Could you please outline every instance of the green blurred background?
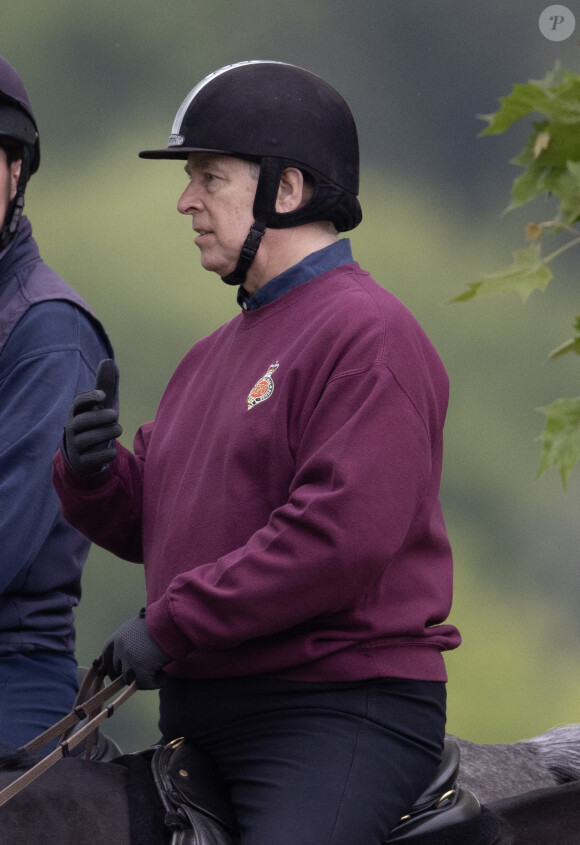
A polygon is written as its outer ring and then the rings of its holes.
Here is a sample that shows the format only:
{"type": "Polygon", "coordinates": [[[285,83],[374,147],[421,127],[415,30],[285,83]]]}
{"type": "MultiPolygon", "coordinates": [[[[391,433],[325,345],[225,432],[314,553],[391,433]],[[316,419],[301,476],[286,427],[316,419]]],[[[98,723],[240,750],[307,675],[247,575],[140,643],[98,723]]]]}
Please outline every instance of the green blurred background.
{"type": "MultiPolygon", "coordinates": [[[[568,1],[578,20],[578,31],[565,42],[549,42],[539,31],[538,18],[547,0],[437,0],[269,0],[123,0],[1,0],[0,53],[16,66],[27,87],[40,125],[42,164],[27,193],[27,211],[45,259],[91,303],[108,327],[120,365],[123,442],[130,446],[138,424],[153,417],[166,380],[191,344],[237,313],[234,291],[200,269],[189,222],[174,207],[185,180],[180,166],[170,162],[144,162],[136,156],[140,149],[165,145],[178,104],[199,79],[224,64],[251,58],[282,59],[319,73],[344,94],[358,122],[361,146],[363,225],[351,235],[357,260],[411,308],[432,338],[448,369],[451,385],[442,498],[456,562],[456,594],[451,620],[462,629],[464,644],[449,656],[449,731],[476,742],[512,742],[566,722],[580,721],[579,625],[580,469],[573,472],[566,494],[554,470],[535,480],[543,418],[534,409],[559,397],[579,394],[577,358],[547,364],[548,352],[571,334],[572,315],[578,310],[576,259],[558,265],[557,278],[545,294],[534,294],[525,306],[515,297],[460,305],[447,304],[466,284],[510,261],[511,250],[524,246],[524,228],[529,219],[543,220],[551,212],[541,206],[502,217],[516,169],[507,162],[524,145],[529,123],[495,139],[479,139],[477,114],[492,112],[513,83],[542,78],[558,58],[569,71],[580,72],[580,3],[568,1]]],[[[106,637],[145,602],[141,569],[93,548],[85,570],[83,600],[77,614],[79,662],[87,664],[99,654],[106,637]]],[[[128,752],[156,740],[156,693],[139,693],[106,726],[128,752]]]]}

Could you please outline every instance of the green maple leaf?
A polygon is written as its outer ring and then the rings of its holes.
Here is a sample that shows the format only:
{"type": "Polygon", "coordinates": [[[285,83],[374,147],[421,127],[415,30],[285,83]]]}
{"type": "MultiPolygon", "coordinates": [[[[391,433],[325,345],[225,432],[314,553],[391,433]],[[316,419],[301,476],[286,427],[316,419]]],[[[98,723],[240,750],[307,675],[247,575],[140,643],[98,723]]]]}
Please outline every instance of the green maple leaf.
{"type": "MultiPolygon", "coordinates": [[[[580,222],[580,75],[564,71],[557,62],[543,80],[514,85],[511,94],[499,99],[500,108],[493,114],[479,116],[489,124],[479,135],[495,135],[503,133],[517,121],[536,112],[542,117],[532,125],[534,129],[523,149],[511,162],[523,168],[523,172],[513,181],[510,211],[543,194],[551,195],[558,203],[558,212],[551,222],[540,225],[528,224],[528,236],[535,240],[528,248],[514,252],[512,264],[469,285],[466,291],[450,301],[461,302],[477,297],[517,291],[525,302],[533,290],[545,290],[552,277],[547,265],[564,251],[580,244],[580,234],[543,259],[537,238],[547,229],[573,231],[571,227],[580,222]]],[[[537,409],[546,416],[546,427],[538,439],[544,443],[537,476],[552,466],[558,469],[565,489],[570,472],[580,458],[580,398],[573,399],[559,398],[550,405],[537,409]]],[[[580,314],[575,322],[575,336],[563,343],[550,354],[552,359],[571,352],[580,355],[580,314]]]]}
{"type": "Polygon", "coordinates": [[[547,192],[559,197],[563,192],[562,181],[566,171],[560,168],[544,165],[539,159],[528,166],[526,170],[515,179],[512,186],[512,202],[506,211],[511,211],[516,208],[527,203],[532,199],[547,192]]]}
{"type": "Polygon", "coordinates": [[[488,122],[488,126],[481,132],[480,136],[501,134],[513,124],[522,118],[536,111],[547,114],[550,106],[550,93],[533,81],[523,84],[515,84],[510,95],[499,98],[500,108],[497,112],[486,115],[479,115],[480,118],[488,122]]]}
{"type": "Polygon", "coordinates": [[[557,61],[554,67],[542,80],[530,80],[526,83],[514,84],[511,94],[499,98],[500,108],[494,113],[486,115],[479,115],[480,119],[487,121],[488,125],[480,134],[481,136],[501,134],[507,130],[511,125],[527,115],[537,112],[563,122],[571,123],[580,122],[580,81],[576,75],[563,70],[557,61]]]}
{"type": "Polygon", "coordinates": [[[580,76],[562,70],[558,63],[543,80],[514,85],[511,94],[500,99],[500,109],[493,114],[480,116],[489,123],[480,135],[492,135],[504,133],[513,123],[534,112],[540,113],[544,119],[533,124],[534,130],[522,152],[512,159],[512,163],[519,165],[525,170],[514,181],[512,191],[512,201],[507,211],[512,210],[547,192],[560,200],[561,219],[567,225],[579,219],[578,180],[573,167],[580,161],[580,76]]]}
{"type": "Polygon", "coordinates": [[[549,405],[536,409],[546,415],[546,427],[542,433],[537,439],[543,442],[543,450],[537,474],[538,478],[546,470],[551,467],[556,467],[560,473],[564,489],[566,489],[568,477],[573,467],[580,459],[580,398],[559,398],[549,405]]]}
{"type": "Polygon", "coordinates": [[[551,273],[541,258],[541,249],[537,242],[524,249],[513,252],[513,263],[509,266],[494,273],[483,276],[481,280],[469,285],[467,290],[450,301],[461,302],[467,301],[477,296],[501,295],[513,292],[518,292],[524,302],[534,290],[545,290],[552,277],[551,273]]]}

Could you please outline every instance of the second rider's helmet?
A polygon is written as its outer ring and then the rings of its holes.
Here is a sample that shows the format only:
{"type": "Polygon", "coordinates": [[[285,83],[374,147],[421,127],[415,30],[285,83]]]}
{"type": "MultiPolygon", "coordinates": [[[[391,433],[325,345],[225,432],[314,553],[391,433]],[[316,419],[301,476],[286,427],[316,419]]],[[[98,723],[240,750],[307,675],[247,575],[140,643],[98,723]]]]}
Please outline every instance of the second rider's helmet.
{"type": "Polygon", "coordinates": [[[360,223],[362,215],[357,196],[359,188],[359,155],[357,131],[351,111],[339,93],[317,75],[292,65],[274,61],[247,61],[223,67],[203,79],[187,96],[176,113],[167,148],[140,152],[141,158],[162,159],[187,159],[190,152],[214,152],[259,162],[260,171],[253,210],[255,221],[245,242],[236,270],[223,280],[231,284],[241,284],[254,257],[266,227],[283,228],[315,221],[331,221],[338,231],[349,231],[360,223]],[[275,205],[281,172],[288,166],[300,168],[313,184],[312,196],[306,204],[295,211],[283,214],[276,212],[275,205]]]}
{"type": "Polygon", "coordinates": [[[29,177],[38,170],[40,159],[39,136],[36,122],[26,90],[17,72],[4,58],[0,57],[0,146],[22,160],[21,172],[15,197],[9,207],[4,221],[0,221],[0,251],[8,245],[15,235],[19,224],[24,204],[24,193],[29,177]]]}

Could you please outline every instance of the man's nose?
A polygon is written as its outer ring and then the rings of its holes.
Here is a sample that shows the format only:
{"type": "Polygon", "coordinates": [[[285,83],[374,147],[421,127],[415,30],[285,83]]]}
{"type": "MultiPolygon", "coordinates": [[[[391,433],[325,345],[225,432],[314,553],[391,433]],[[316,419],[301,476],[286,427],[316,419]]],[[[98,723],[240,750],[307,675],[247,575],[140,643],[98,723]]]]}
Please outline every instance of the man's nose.
{"type": "Polygon", "coordinates": [[[202,202],[199,196],[199,191],[195,186],[193,182],[190,182],[180,197],[177,204],[177,210],[182,214],[189,214],[199,210],[202,206],[202,202]]]}

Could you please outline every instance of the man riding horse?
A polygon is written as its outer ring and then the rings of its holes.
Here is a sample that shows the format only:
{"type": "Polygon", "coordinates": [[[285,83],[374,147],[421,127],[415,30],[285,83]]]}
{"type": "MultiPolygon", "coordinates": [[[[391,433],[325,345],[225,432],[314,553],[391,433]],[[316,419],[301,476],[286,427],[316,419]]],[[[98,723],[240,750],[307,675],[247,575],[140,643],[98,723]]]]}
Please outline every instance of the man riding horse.
{"type": "Polygon", "coordinates": [[[202,266],[236,288],[240,314],[191,348],[170,380],[154,421],[139,428],[132,452],[117,440],[121,432],[113,402],[117,375],[111,361],[103,363],[94,389],[75,398],[54,467],[54,479],[65,517],[84,534],[119,557],[145,564],[148,608],[119,627],[104,650],[110,677],[135,678],[141,688],[160,688],[160,729],[167,740],[183,735],[207,752],[229,789],[243,845],[379,845],[431,780],[441,759],[445,728],[445,667],[441,653],[460,644],[456,628],[444,622],[451,607],[452,559],[439,499],[448,380],[439,356],[411,313],[354,261],[349,240],[338,235],[360,224],[358,139],[353,115],[339,93],[313,73],[280,61],[247,61],[221,68],[194,87],[177,111],[167,147],[141,153],[142,158],[182,160],[188,181],[176,207],[191,219],[202,266]]]}

